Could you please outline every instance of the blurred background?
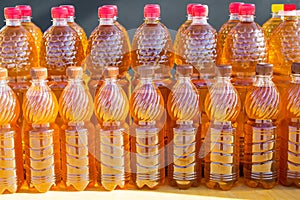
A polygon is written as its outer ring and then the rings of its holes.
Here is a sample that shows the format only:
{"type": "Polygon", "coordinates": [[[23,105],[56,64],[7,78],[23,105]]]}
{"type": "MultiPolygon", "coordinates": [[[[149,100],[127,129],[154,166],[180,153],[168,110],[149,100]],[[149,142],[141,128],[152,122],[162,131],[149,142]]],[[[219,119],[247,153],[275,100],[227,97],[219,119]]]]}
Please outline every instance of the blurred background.
{"type": "MultiPolygon", "coordinates": [[[[23,4],[28,4],[32,6],[33,12],[33,20],[44,32],[51,24],[51,15],[50,11],[51,7],[63,4],[73,4],[76,8],[76,20],[85,30],[88,36],[98,24],[98,19],[97,10],[99,6],[106,4],[114,4],[118,5],[119,11],[119,20],[129,31],[130,36],[134,35],[134,31],[143,21],[143,8],[145,4],[154,3],[160,4],[161,8],[161,20],[171,31],[172,36],[176,35],[176,31],[179,27],[186,19],[186,5],[189,3],[196,3],[207,4],[209,8],[209,22],[214,28],[218,30],[224,22],[228,20],[228,6],[230,2],[235,2],[232,0],[0,0],[0,22],[1,28],[4,24],[4,20],[3,11],[4,7],[13,6],[23,4]]],[[[246,0],[246,3],[256,3],[256,20],[261,26],[271,15],[271,4],[276,3],[295,3],[300,10],[300,0],[246,0]]]]}

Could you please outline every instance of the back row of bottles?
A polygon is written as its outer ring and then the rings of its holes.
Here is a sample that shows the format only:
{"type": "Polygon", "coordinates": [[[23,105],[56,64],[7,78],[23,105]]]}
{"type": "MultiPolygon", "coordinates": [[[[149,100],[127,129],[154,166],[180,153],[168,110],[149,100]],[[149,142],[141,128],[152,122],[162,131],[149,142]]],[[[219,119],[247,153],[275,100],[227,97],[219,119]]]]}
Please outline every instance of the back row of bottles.
{"type": "Polygon", "coordinates": [[[136,31],[131,44],[126,30],[117,20],[118,8],[113,5],[105,5],[98,8],[99,23],[88,39],[83,29],[74,20],[75,8],[69,5],[51,8],[53,25],[43,33],[31,20],[31,9],[29,5],[4,8],[6,24],[0,31],[0,76],[1,87],[0,166],[0,192],[13,192],[22,186],[25,178],[27,188],[41,192],[59,188],[83,190],[87,187],[101,186],[108,190],[127,187],[131,183],[139,188],[156,188],[165,181],[165,166],[170,184],[182,188],[199,185],[202,174],[202,161],[204,165],[205,184],[210,188],[230,189],[237,183],[241,165],[246,184],[252,187],[262,186],[267,189],[275,186],[279,178],[279,142],[282,149],[280,178],[283,185],[299,184],[300,168],[299,151],[299,63],[300,39],[297,34],[300,29],[295,5],[272,5],[273,16],[262,28],[254,22],[255,4],[230,3],[230,20],[221,27],[219,33],[207,22],[208,6],[199,4],[191,4],[187,6],[188,19],[179,29],[173,45],[169,31],[160,20],[160,6],[153,3],[144,7],[145,21],[136,31]],[[176,67],[176,83],[170,74],[175,63],[176,67]],[[135,72],[133,78],[128,74],[129,67],[135,72]],[[24,177],[23,166],[26,172],[24,177]]]}

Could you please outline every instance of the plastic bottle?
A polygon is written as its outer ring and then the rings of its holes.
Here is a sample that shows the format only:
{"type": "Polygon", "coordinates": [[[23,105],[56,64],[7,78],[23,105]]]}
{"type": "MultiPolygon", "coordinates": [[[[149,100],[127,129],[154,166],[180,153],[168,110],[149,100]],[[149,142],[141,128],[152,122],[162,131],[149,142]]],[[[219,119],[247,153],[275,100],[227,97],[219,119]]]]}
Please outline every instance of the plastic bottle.
{"type": "Polygon", "coordinates": [[[283,105],[284,119],[280,125],[281,130],[280,135],[280,169],[280,181],[282,185],[289,186],[294,185],[300,188],[300,173],[299,169],[300,163],[299,156],[300,158],[300,149],[298,148],[300,141],[300,78],[300,63],[293,63],[291,71],[292,71],[292,79],[284,95],[283,100],[283,105]]]}
{"type": "Polygon", "coordinates": [[[66,72],[66,68],[70,66],[81,66],[84,59],[84,53],[82,43],[78,34],[68,24],[68,10],[65,8],[57,7],[53,7],[51,10],[53,21],[53,25],[46,30],[44,34],[41,48],[40,57],[40,66],[46,67],[48,70],[49,77],[49,81],[50,88],[53,90],[58,100],[62,91],[67,84],[66,78],[65,76],[66,72]]]}
{"type": "Polygon", "coordinates": [[[300,48],[298,44],[300,41],[299,35],[300,33],[300,24],[297,17],[296,12],[296,7],[285,7],[285,11],[283,13],[284,17],[284,21],[276,28],[270,38],[269,43],[269,54],[268,61],[274,65],[274,81],[278,88],[281,93],[286,89],[288,84],[290,80],[291,69],[290,68],[293,62],[300,62],[300,58],[299,56],[300,52],[300,48]]]}
{"type": "Polygon", "coordinates": [[[209,118],[210,122],[207,136],[209,137],[204,144],[207,152],[204,163],[205,167],[204,172],[206,186],[210,188],[219,188],[223,190],[229,190],[237,183],[239,175],[239,138],[236,132],[237,125],[236,120],[241,108],[241,104],[238,93],[230,81],[232,71],[232,67],[228,65],[221,65],[217,67],[218,73],[216,81],[210,89],[205,101],[206,112],[209,118]]]}
{"type": "Polygon", "coordinates": [[[176,37],[174,42],[175,60],[176,65],[181,65],[182,63],[183,57],[184,56],[179,54],[184,52],[180,52],[180,48],[182,48],[183,42],[183,40],[182,42],[185,33],[184,33],[187,28],[192,24],[192,9],[195,4],[188,4],[186,9],[187,13],[187,19],[179,28],[177,32],[176,37]]]}
{"type": "Polygon", "coordinates": [[[89,170],[88,141],[89,131],[86,127],[85,122],[90,120],[93,112],[92,98],[84,84],[82,79],[83,71],[81,67],[67,67],[66,74],[68,78],[68,84],[63,91],[59,100],[59,112],[64,122],[62,129],[61,139],[62,165],[63,181],[66,186],[76,190],[81,191],[85,189],[89,182],[89,170]]]}
{"type": "Polygon", "coordinates": [[[21,186],[24,180],[23,168],[22,147],[22,141],[20,129],[16,124],[17,119],[20,113],[20,106],[16,96],[12,89],[8,86],[7,81],[8,73],[6,68],[0,68],[0,114],[0,167],[0,194],[7,193],[7,192],[12,193],[16,192],[21,186]]]}
{"type": "Polygon", "coordinates": [[[79,36],[82,43],[83,49],[85,53],[88,43],[88,42],[86,34],[84,30],[80,25],[75,22],[75,9],[74,5],[62,5],[59,7],[66,8],[68,11],[68,19],[67,21],[69,26],[76,31],[79,36]]]}
{"type": "Polygon", "coordinates": [[[172,120],[167,123],[172,123],[173,131],[168,135],[169,144],[172,144],[169,153],[169,162],[172,164],[168,166],[168,173],[169,183],[173,186],[177,186],[182,189],[186,189],[192,186],[196,186],[200,184],[201,174],[201,166],[199,153],[201,140],[201,124],[199,124],[200,118],[200,97],[196,88],[191,81],[191,76],[193,72],[193,67],[191,66],[178,65],[176,69],[177,75],[177,81],[172,89],[168,99],[168,103],[167,105],[169,114],[172,120]]]}
{"type": "Polygon", "coordinates": [[[254,22],[255,6],[254,4],[243,4],[240,8],[240,22],[236,26],[232,28],[227,37],[225,41],[224,48],[222,56],[224,59],[224,63],[232,66],[233,75],[232,82],[235,87],[240,95],[240,99],[242,103],[241,107],[241,111],[237,119],[237,133],[240,137],[240,157],[241,165],[242,167],[244,149],[243,151],[244,141],[244,125],[246,121],[246,115],[244,107],[245,97],[247,92],[249,88],[253,83],[255,75],[255,70],[256,64],[262,62],[266,62],[267,58],[267,49],[266,42],[263,30],[258,24],[254,22]]]}
{"type": "Polygon", "coordinates": [[[31,71],[32,84],[24,96],[23,106],[22,104],[24,118],[26,122],[26,126],[24,135],[25,147],[25,160],[26,178],[29,188],[29,189],[34,188],[39,192],[47,192],[53,186],[61,181],[60,145],[59,140],[60,138],[58,128],[54,123],[55,120],[58,113],[58,105],[56,97],[47,84],[47,68],[32,68],[31,71]]]}
{"type": "MultiPolygon", "coordinates": [[[[32,15],[32,11],[31,6],[27,5],[19,5],[15,7],[21,11],[21,25],[28,31],[32,34],[35,44],[37,52],[37,58],[39,59],[39,55],[43,34],[40,28],[35,24],[31,21],[32,15]]],[[[36,64],[39,64],[39,60],[36,60],[34,61],[38,63],[36,64]]]]}
{"type": "Polygon", "coordinates": [[[255,187],[272,188],[277,184],[278,180],[279,165],[278,144],[278,127],[277,120],[280,113],[280,95],[275,85],[272,81],[273,65],[262,63],[256,66],[256,80],[246,96],[245,103],[245,108],[248,119],[245,125],[244,169],[244,176],[245,184],[251,187],[255,187]]]}
{"type": "Polygon", "coordinates": [[[128,126],[125,120],[129,112],[129,101],[123,89],[118,84],[117,77],[119,73],[119,69],[116,67],[107,67],[104,73],[105,79],[103,84],[95,96],[95,112],[99,121],[100,129],[99,131],[100,135],[100,153],[101,173],[99,179],[102,186],[107,190],[113,190],[117,188],[125,188],[129,182],[130,174],[130,163],[129,150],[130,150],[128,126]]]}
{"type": "MultiPolygon", "coordinates": [[[[6,25],[1,29],[0,34],[0,65],[8,70],[9,84],[16,94],[21,105],[23,100],[23,96],[30,84],[29,82],[30,76],[30,68],[33,67],[38,66],[37,61],[37,54],[35,45],[34,40],[32,36],[21,24],[21,11],[13,7],[4,8],[4,14],[6,21],[6,25]]],[[[20,127],[22,124],[22,111],[19,118],[18,123],[20,127]]]]}
{"type": "Polygon", "coordinates": [[[164,182],[165,175],[164,150],[164,134],[159,130],[161,129],[160,122],[162,120],[164,112],[164,102],[163,97],[159,89],[155,85],[153,81],[154,73],[154,67],[140,66],[138,71],[140,79],[139,84],[137,85],[130,98],[130,112],[135,124],[132,125],[131,140],[131,170],[133,183],[139,188],[147,187],[152,189],[156,188],[164,182]]]}
{"type": "Polygon", "coordinates": [[[265,22],[262,26],[263,29],[265,34],[266,39],[268,40],[274,30],[282,23],[283,19],[283,18],[280,14],[279,16],[279,12],[284,10],[284,4],[272,4],[271,11],[272,9],[272,17],[265,22]]]}
{"type": "Polygon", "coordinates": [[[222,61],[222,56],[225,40],[231,29],[236,26],[239,22],[239,14],[240,6],[245,3],[239,2],[231,2],[229,6],[230,17],[228,21],[223,24],[218,33],[217,44],[217,59],[216,63],[219,65],[224,63],[224,61],[222,61]]]}
{"type": "MultiPolygon", "coordinates": [[[[119,69],[121,79],[125,79],[125,76],[129,68],[130,64],[130,47],[128,42],[126,38],[126,34],[116,26],[115,21],[115,8],[112,6],[104,6],[98,8],[98,14],[100,21],[99,25],[93,31],[89,39],[89,43],[87,52],[88,68],[91,74],[91,80],[89,84],[92,96],[96,96],[95,95],[100,86],[99,81],[102,77],[105,67],[118,67],[119,69]]],[[[129,80],[125,81],[122,87],[128,89],[124,89],[129,96],[129,80]]]]}

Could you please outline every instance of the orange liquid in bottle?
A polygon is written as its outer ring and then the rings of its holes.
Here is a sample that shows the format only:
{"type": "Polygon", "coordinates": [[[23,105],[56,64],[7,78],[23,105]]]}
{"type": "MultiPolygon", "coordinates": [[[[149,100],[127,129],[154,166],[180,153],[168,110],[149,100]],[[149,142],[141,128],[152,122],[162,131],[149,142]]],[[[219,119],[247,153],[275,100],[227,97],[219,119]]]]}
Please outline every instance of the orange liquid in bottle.
{"type": "Polygon", "coordinates": [[[58,113],[58,104],[55,96],[47,84],[47,68],[32,68],[31,70],[32,84],[26,93],[23,103],[23,112],[26,123],[24,136],[25,146],[25,159],[26,179],[30,190],[34,189],[39,192],[47,192],[53,186],[61,182],[61,169],[59,135],[59,130],[57,126],[54,122],[58,113]]]}
{"type": "MultiPolygon", "coordinates": [[[[64,184],[71,189],[82,191],[87,187],[89,180],[93,180],[94,176],[90,178],[89,170],[93,170],[93,166],[89,167],[90,163],[89,162],[89,135],[94,133],[89,131],[88,124],[93,112],[93,105],[92,98],[88,91],[88,89],[84,84],[82,79],[83,71],[81,67],[69,67],[66,72],[68,79],[68,84],[63,91],[59,101],[59,112],[64,122],[62,129],[61,140],[62,164],[62,176],[64,184]]],[[[91,171],[92,176],[95,172],[91,171]]]]}
{"type": "Polygon", "coordinates": [[[16,122],[20,112],[20,108],[19,103],[15,94],[12,90],[7,84],[7,70],[4,68],[0,68],[0,114],[0,152],[0,194],[7,193],[13,193],[17,191],[22,186],[24,179],[23,169],[22,146],[22,139],[20,129],[16,124],[16,122]]]}
{"type": "Polygon", "coordinates": [[[147,187],[152,189],[156,188],[163,183],[165,178],[164,147],[164,134],[160,131],[163,127],[163,122],[164,101],[160,91],[155,85],[152,79],[154,75],[154,69],[151,67],[144,66],[146,67],[139,67],[140,80],[132,94],[130,100],[130,113],[134,120],[134,125],[132,125],[131,142],[131,166],[133,183],[139,188],[147,187]]]}
{"type": "Polygon", "coordinates": [[[280,144],[281,159],[280,162],[280,181],[282,185],[289,186],[294,185],[300,188],[300,151],[299,147],[300,139],[300,94],[300,63],[293,63],[292,68],[292,80],[286,91],[284,95],[283,102],[284,118],[282,122],[281,121],[280,144]]]}
{"type": "Polygon", "coordinates": [[[100,155],[98,156],[100,159],[100,165],[99,183],[107,190],[113,190],[117,188],[125,189],[130,179],[130,161],[129,152],[130,148],[129,139],[129,133],[128,135],[129,128],[125,120],[129,112],[129,102],[126,94],[117,81],[118,71],[119,71],[117,67],[108,67],[104,73],[105,79],[103,84],[98,91],[95,97],[95,112],[99,121],[100,129],[99,128],[100,138],[99,140],[100,144],[100,155]]]}
{"type": "Polygon", "coordinates": [[[264,30],[265,36],[267,40],[269,39],[273,32],[283,21],[281,15],[279,15],[279,12],[284,10],[284,4],[272,4],[272,17],[268,20],[262,25],[262,29],[264,30]]]}
{"type": "Polygon", "coordinates": [[[168,142],[170,146],[168,154],[169,165],[168,168],[168,177],[170,185],[178,187],[182,189],[186,189],[192,186],[196,186],[200,184],[201,176],[200,150],[201,136],[200,111],[200,97],[196,88],[191,81],[190,77],[193,72],[193,66],[179,66],[176,67],[177,73],[177,81],[172,89],[168,99],[168,111],[172,120],[167,123],[172,123],[171,128],[173,128],[168,136],[168,142]]]}
{"type": "Polygon", "coordinates": [[[272,78],[273,66],[270,64],[258,64],[256,68],[256,80],[246,96],[245,103],[245,108],[248,119],[245,125],[244,169],[244,179],[247,186],[254,187],[272,188],[277,184],[279,172],[278,137],[278,126],[277,122],[279,114],[280,106],[279,92],[271,79],[272,78]]]}
{"type": "Polygon", "coordinates": [[[205,177],[205,182],[206,186],[213,189],[215,188],[219,188],[223,190],[229,190],[237,183],[239,175],[239,138],[236,132],[236,120],[241,108],[241,104],[238,93],[230,82],[231,71],[231,66],[217,66],[219,74],[216,81],[209,90],[209,93],[205,100],[205,108],[210,120],[208,127],[208,134],[207,134],[203,145],[205,145],[205,157],[204,162],[205,167],[204,171],[205,177]]]}

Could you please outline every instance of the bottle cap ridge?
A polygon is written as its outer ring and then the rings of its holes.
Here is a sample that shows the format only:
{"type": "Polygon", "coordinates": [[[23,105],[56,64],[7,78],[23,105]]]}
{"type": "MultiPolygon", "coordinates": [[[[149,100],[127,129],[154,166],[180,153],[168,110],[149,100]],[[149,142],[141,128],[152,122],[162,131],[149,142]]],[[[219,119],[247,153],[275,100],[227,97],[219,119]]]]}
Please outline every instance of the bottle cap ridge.
{"type": "Polygon", "coordinates": [[[58,18],[68,18],[69,14],[68,13],[68,9],[63,7],[52,7],[51,12],[52,17],[53,19],[58,18]]]}
{"type": "Polygon", "coordinates": [[[147,4],[146,6],[145,4],[144,11],[144,17],[147,18],[159,18],[160,16],[160,5],[156,4],[147,4]]]}
{"type": "Polygon", "coordinates": [[[232,66],[230,65],[220,65],[218,66],[217,67],[217,75],[218,73],[220,77],[230,77],[232,73],[232,66]]]}
{"type": "Polygon", "coordinates": [[[43,80],[47,79],[47,68],[39,68],[33,67],[34,68],[31,68],[30,72],[32,80],[33,79],[43,80]]]}
{"type": "Polygon", "coordinates": [[[101,18],[114,18],[115,16],[115,9],[113,7],[109,6],[101,6],[103,7],[99,7],[98,10],[98,17],[101,18]]]}
{"type": "Polygon", "coordinates": [[[66,74],[69,79],[79,79],[77,78],[81,79],[83,75],[83,69],[80,67],[68,67],[66,70],[66,74]]]}
{"type": "Polygon", "coordinates": [[[118,16],[118,9],[117,5],[104,5],[101,7],[112,7],[114,10],[114,16],[118,16]]]}
{"type": "Polygon", "coordinates": [[[187,65],[178,65],[176,68],[176,73],[183,76],[191,76],[191,75],[193,72],[193,66],[187,65]]]}
{"type": "Polygon", "coordinates": [[[13,7],[8,7],[4,8],[4,13],[5,19],[21,19],[21,13],[20,9],[13,7]]]}
{"type": "Polygon", "coordinates": [[[300,74],[300,62],[294,62],[292,65],[291,70],[293,75],[294,74],[300,74]]]}
{"type": "Polygon", "coordinates": [[[255,15],[255,4],[243,4],[240,6],[240,10],[239,15],[255,15]]]}
{"type": "Polygon", "coordinates": [[[59,7],[66,8],[68,11],[68,16],[74,17],[75,15],[75,7],[72,5],[62,5],[59,7]]]}
{"type": "Polygon", "coordinates": [[[21,11],[21,16],[24,17],[31,17],[32,15],[32,9],[30,5],[18,5],[15,7],[21,11]]]}
{"type": "Polygon", "coordinates": [[[196,16],[201,17],[207,17],[208,15],[208,6],[206,5],[197,4],[193,6],[193,14],[191,15],[198,17],[196,16]]]}
{"type": "Polygon", "coordinates": [[[192,15],[193,11],[193,6],[198,4],[188,4],[187,7],[187,13],[188,15],[192,15]]]}
{"type": "Polygon", "coordinates": [[[119,68],[117,67],[106,67],[104,71],[104,77],[112,78],[113,77],[117,77],[119,74],[119,68]]]}
{"type": "Polygon", "coordinates": [[[296,10],[296,4],[284,4],[284,9],[282,10],[287,11],[292,11],[296,10]]]}
{"type": "Polygon", "coordinates": [[[268,63],[258,63],[256,66],[256,75],[272,75],[273,73],[273,65],[268,63]]]}
{"type": "Polygon", "coordinates": [[[242,2],[232,2],[231,4],[230,2],[229,9],[230,14],[239,14],[241,5],[245,4],[242,2]]]}

